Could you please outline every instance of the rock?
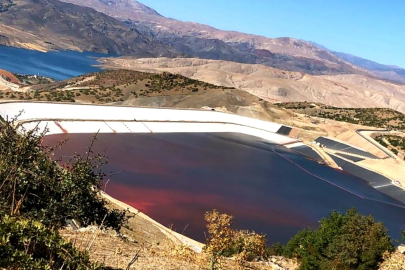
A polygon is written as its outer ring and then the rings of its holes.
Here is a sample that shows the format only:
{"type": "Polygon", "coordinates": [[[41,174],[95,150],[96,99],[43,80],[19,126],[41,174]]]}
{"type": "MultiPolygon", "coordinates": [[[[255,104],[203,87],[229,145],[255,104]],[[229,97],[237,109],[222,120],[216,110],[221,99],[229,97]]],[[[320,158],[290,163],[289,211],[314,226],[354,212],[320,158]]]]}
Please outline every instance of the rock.
{"type": "Polygon", "coordinates": [[[71,230],[77,230],[82,227],[81,226],[80,222],[76,221],[78,220],[72,219],[68,219],[66,222],[66,229],[71,230]]]}
{"type": "Polygon", "coordinates": [[[92,233],[96,232],[100,230],[97,226],[90,226],[82,228],[81,228],[76,231],[81,232],[83,233],[86,232],[92,232],[92,233]]]}
{"type": "Polygon", "coordinates": [[[402,254],[405,254],[405,245],[400,245],[397,249],[398,252],[402,254]]]}

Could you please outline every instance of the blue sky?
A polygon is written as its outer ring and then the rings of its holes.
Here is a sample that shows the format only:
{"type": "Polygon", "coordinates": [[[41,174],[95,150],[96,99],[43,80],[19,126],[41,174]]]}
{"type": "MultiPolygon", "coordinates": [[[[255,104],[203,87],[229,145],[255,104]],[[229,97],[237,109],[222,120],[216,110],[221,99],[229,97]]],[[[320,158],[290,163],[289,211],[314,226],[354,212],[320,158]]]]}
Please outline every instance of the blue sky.
{"type": "Polygon", "coordinates": [[[155,9],[162,15],[184,21],[192,21],[210,25],[223,30],[234,30],[242,32],[263,35],[269,37],[292,37],[315,42],[336,51],[345,52],[384,64],[395,65],[405,67],[405,12],[405,1],[400,0],[269,0],[138,0],[144,4],[155,9]]]}

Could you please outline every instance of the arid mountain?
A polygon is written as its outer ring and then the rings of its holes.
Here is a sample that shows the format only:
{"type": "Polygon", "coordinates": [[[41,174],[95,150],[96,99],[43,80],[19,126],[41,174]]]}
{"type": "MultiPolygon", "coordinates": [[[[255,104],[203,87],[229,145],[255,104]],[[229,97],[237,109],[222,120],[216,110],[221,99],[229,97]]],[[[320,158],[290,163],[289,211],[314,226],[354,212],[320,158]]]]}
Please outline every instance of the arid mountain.
{"type": "Polygon", "coordinates": [[[334,106],[349,107],[388,107],[405,113],[405,86],[356,74],[315,76],[302,73],[285,71],[261,65],[244,64],[224,61],[197,59],[181,59],[159,58],[137,59],[124,57],[103,59],[102,63],[109,68],[121,68],[152,72],[166,72],[175,73],[214,84],[229,87],[233,87],[244,90],[261,98],[272,102],[303,101],[312,101],[334,106]]]}
{"type": "Polygon", "coordinates": [[[405,83],[405,69],[395,66],[381,64],[373,61],[356,56],[346,53],[339,52],[333,51],[329,49],[322,45],[318,44],[314,42],[308,42],[320,49],[328,51],[338,57],[361,68],[365,69],[372,72],[376,76],[380,78],[401,83],[405,83]]]}
{"type": "Polygon", "coordinates": [[[209,26],[191,22],[184,22],[164,17],[154,10],[134,0],[62,0],[63,2],[56,0],[0,0],[0,44],[39,50],[60,49],[82,50],[140,57],[190,57],[206,59],[221,60],[252,64],[260,64],[284,70],[302,72],[313,75],[358,74],[403,82],[401,70],[393,68],[387,70],[380,67],[369,70],[368,65],[363,65],[358,61],[351,61],[352,58],[342,56],[309,42],[286,37],[282,38],[270,38],[231,31],[223,31],[209,26]]]}
{"type": "Polygon", "coordinates": [[[396,81],[401,83],[405,83],[405,69],[399,67],[381,64],[359,57],[345,53],[335,52],[331,52],[340,58],[345,60],[355,65],[366,69],[371,71],[379,77],[389,80],[396,81]]]}
{"type": "Polygon", "coordinates": [[[154,41],[153,42],[144,36],[135,29],[111,17],[87,7],[78,6],[71,4],[54,0],[0,0],[0,43],[7,45],[37,49],[63,49],[84,50],[96,52],[116,54],[131,54],[139,56],[147,56],[151,57],[176,55],[166,46],[154,41]]]}
{"type": "Polygon", "coordinates": [[[329,52],[302,40],[290,38],[270,38],[231,31],[219,30],[209,26],[191,22],[184,22],[164,17],[157,12],[134,0],[61,0],[67,2],[93,8],[108,15],[121,20],[137,29],[144,35],[152,39],[157,40],[172,47],[188,56],[208,59],[234,61],[242,63],[261,64],[286,70],[304,72],[311,74],[344,74],[348,73],[369,74],[368,72],[339,58],[329,52]]]}

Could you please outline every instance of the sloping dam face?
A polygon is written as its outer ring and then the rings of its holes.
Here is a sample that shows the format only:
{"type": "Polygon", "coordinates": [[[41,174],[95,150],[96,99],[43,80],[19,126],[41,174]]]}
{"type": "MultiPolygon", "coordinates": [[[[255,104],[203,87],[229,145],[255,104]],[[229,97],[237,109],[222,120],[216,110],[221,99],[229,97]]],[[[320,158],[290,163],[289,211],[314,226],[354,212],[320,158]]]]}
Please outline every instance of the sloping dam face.
{"type": "MultiPolygon", "coordinates": [[[[235,228],[247,229],[266,234],[270,243],[278,241],[285,243],[298,231],[309,226],[316,227],[319,220],[333,210],[344,212],[353,206],[362,214],[372,214],[377,221],[382,221],[389,229],[391,237],[398,238],[405,224],[405,205],[371,187],[366,181],[337,170],[319,164],[296,152],[253,136],[231,133],[208,133],[112,134],[106,133],[98,135],[94,148],[95,153],[105,152],[109,159],[106,171],[121,172],[113,176],[107,187],[106,192],[116,198],[142,211],[159,222],[197,240],[204,241],[205,224],[203,219],[205,211],[215,209],[235,216],[235,228]]],[[[44,145],[53,145],[58,141],[69,139],[66,146],[56,154],[56,158],[63,156],[67,158],[75,152],[83,154],[93,138],[93,134],[71,134],[48,135],[44,140],[44,145]]]]}

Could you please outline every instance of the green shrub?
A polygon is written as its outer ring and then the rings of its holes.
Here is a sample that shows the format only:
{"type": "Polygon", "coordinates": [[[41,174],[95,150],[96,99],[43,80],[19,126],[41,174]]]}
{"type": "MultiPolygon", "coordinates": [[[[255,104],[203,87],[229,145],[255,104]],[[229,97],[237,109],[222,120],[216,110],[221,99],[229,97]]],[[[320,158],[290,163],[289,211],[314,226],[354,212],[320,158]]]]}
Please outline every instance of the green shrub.
{"type": "Polygon", "coordinates": [[[290,258],[295,257],[301,262],[300,270],[307,270],[317,269],[324,270],[334,269],[339,270],[349,270],[353,269],[364,270],[369,270],[378,269],[378,265],[382,260],[385,251],[393,252],[393,245],[385,227],[380,223],[376,223],[371,216],[363,216],[357,213],[356,209],[351,209],[345,215],[337,212],[332,212],[328,217],[321,220],[320,226],[317,230],[307,229],[301,231],[289,241],[284,250],[284,255],[290,258]]]}
{"type": "Polygon", "coordinates": [[[81,252],[75,248],[69,243],[62,239],[58,233],[47,228],[39,222],[25,219],[13,218],[4,215],[0,220],[0,268],[15,269],[103,269],[100,265],[94,264],[90,262],[88,254],[81,252]]]}
{"type": "Polygon", "coordinates": [[[109,210],[106,206],[107,202],[99,196],[99,188],[105,175],[102,170],[103,165],[108,161],[102,156],[92,157],[91,150],[87,150],[89,154],[85,157],[75,155],[66,167],[61,167],[49,157],[54,149],[41,146],[41,142],[44,134],[39,135],[34,131],[25,132],[22,136],[14,129],[14,123],[5,121],[0,126],[0,215],[8,214],[12,216],[22,215],[39,221],[48,227],[59,228],[65,225],[66,219],[76,219],[86,226],[93,223],[102,224],[118,231],[125,220],[125,211],[109,210]]]}
{"type": "Polygon", "coordinates": [[[277,242],[270,246],[271,247],[266,248],[264,257],[267,258],[269,258],[271,256],[282,256],[284,253],[284,247],[281,243],[277,242]]]}

